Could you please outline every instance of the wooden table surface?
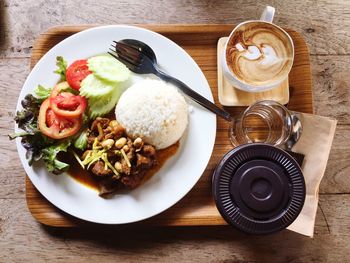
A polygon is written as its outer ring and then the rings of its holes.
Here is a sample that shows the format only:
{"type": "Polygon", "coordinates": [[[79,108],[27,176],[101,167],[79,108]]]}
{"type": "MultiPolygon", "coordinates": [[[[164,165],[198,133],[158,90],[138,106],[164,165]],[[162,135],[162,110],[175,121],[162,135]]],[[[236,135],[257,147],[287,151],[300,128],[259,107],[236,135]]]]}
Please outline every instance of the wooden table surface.
{"type": "Polygon", "coordinates": [[[318,262],[349,262],[350,238],[350,77],[350,0],[333,0],[260,1],[254,0],[236,1],[192,0],[114,1],[108,0],[96,1],[11,0],[2,0],[0,4],[0,157],[2,164],[0,174],[0,262],[91,262],[95,261],[148,262],[318,262]],[[14,142],[8,140],[7,135],[13,131],[14,124],[13,119],[18,95],[28,73],[32,45],[36,37],[51,26],[68,24],[203,23],[238,23],[245,20],[258,18],[265,4],[275,5],[277,11],[275,21],[279,25],[295,29],[305,37],[311,52],[314,104],[316,114],[332,117],[338,119],[338,125],[325,176],[320,187],[320,199],[315,229],[315,237],[311,239],[286,230],[269,236],[247,236],[227,226],[217,227],[171,227],[167,228],[147,227],[110,227],[63,229],[46,227],[35,221],[26,207],[25,194],[25,173],[20,163],[14,142]]]}

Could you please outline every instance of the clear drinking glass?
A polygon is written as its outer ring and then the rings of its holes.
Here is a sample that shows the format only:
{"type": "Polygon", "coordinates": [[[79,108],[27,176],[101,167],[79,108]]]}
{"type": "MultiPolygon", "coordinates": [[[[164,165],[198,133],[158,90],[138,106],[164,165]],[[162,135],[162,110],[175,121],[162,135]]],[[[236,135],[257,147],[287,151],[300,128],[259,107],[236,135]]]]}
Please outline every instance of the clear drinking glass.
{"type": "Polygon", "coordinates": [[[292,131],[292,120],[291,115],[287,108],[277,102],[269,100],[262,100],[264,101],[259,101],[250,106],[235,119],[230,125],[229,136],[232,144],[236,146],[247,143],[261,142],[277,146],[283,145],[288,139],[292,131]]]}

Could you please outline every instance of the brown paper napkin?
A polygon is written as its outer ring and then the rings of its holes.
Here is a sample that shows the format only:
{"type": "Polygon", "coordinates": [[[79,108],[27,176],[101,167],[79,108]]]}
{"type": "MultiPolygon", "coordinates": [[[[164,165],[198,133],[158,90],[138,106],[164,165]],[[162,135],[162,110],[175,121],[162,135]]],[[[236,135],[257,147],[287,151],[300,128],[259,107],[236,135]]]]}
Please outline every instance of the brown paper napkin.
{"type": "Polygon", "coordinates": [[[305,179],[306,187],[306,197],[304,206],[301,212],[297,218],[287,229],[294,231],[307,236],[313,237],[316,214],[318,206],[318,196],[319,186],[324,174],[326,167],[336,127],[337,122],[336,120],[325,117],[303,113],[298,113],[303,128],[302,135],[297,143],[292,150],[305,155],[304,161],[301,168],[305,179]]]}

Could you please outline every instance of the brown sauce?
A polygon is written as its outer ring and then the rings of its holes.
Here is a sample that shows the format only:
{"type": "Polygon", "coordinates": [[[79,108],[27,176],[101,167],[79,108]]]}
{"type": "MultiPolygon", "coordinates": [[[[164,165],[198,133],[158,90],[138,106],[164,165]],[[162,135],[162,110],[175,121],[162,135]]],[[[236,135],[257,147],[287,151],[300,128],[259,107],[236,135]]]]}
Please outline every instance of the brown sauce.
{"type": "Polygon", "coordinates": [[[160,169],[171,156],[175,155],[179,147],[179,142],[176,142],[176,143],[164,149],[159,150],[158,149],[156,153],[157,165],[156,165],[147,171],[142,181],[142,183],[146,182],[148,180],[156,173],[160,170],[160,169]]]}
{"type": "MultiPolygon", "coordinates": [[[[99,188],[99,179],[92,175],[92,173],[87,170],[83,169],[76,160],[73,155],[67,154],[64,158],[66,162],[70,164],[70,168],[67,172],[72,178],[86,186],[96,190],[100,189],[99,188]]],[[[176,143],[164,149],[159,150],[158,149],[156,153],[157,165],[156,165],[147,171],[141,183],[143,183],[150,179],[154,174],[158,172],[168,159],[176,153],[179,147],[179,142],[176,143]]]]}
{"type": "Polygon", "coordinates": [[[69,153],[65,156],[63,161],[64,161],[70,165],[69,170],[68,168],[67,174],[80,183],[91,188],[99,190],[98,189],[98,179],[93,176],[88,170],[82,168],[73,155],[69,153]]]}

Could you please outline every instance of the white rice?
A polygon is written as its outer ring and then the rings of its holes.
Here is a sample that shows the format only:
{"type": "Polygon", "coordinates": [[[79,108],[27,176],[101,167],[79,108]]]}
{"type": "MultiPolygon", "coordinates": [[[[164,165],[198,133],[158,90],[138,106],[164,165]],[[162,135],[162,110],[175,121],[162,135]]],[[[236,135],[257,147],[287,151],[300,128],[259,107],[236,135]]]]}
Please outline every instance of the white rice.
{"type": "Polygon", "coordinates": [[[122,94],[116,107],[116,118],[119,123],[126,128],[127,135],[134,138],[141,137],[147,143],[154,145],[158,149],[163,149],[177,142],[183,134],[188,124],[188,107],[183,96],[178,92],[176,88],[160,80],[146,79],[136,83],[129,88],[122,94]]]}

